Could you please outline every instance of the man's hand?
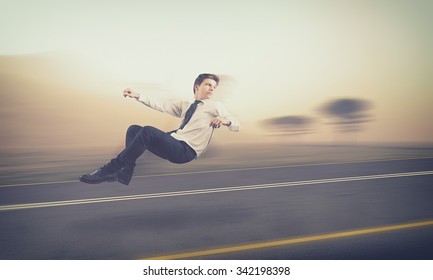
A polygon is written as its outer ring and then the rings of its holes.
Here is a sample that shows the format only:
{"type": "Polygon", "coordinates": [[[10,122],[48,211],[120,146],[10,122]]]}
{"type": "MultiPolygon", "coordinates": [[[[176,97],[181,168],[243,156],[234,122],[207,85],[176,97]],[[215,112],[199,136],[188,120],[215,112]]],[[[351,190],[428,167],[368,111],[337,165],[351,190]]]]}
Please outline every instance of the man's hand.
{"type": "Polygon", "coordinates": [[[138,100],[140,96],[140,94],[136,92],[129,88],[128,88],[123,91],[123,96],[126,97],[134,98],[138,100]]]}
{"type": "Polygon", "coordinates": [[[214,128],[218,128],[222,125],[230,126],[231,125],[231,121],[217,117],[215,118],[210,122],[210,126],[212,126],[214,128]]]}

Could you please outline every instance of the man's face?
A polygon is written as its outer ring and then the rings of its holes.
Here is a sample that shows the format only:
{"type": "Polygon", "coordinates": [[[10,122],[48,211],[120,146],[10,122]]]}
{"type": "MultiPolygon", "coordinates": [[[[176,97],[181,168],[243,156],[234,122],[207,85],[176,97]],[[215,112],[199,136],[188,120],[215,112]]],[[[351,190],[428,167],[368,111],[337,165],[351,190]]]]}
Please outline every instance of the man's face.
{"type": "Polygon", "coordinates": [[[213,94],[217,86],[217,82],[212,79],[206,79],[199,85],[195,85],[195,98],[198,100],[202,100],[209,99],[213,97],[213,94]]]}

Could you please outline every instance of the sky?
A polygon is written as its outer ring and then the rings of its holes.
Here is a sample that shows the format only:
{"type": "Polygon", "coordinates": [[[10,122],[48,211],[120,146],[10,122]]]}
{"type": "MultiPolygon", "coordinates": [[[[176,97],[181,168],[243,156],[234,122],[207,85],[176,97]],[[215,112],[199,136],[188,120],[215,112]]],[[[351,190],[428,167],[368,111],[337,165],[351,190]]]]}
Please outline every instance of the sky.
{"type": "MultiPolygon", "coordinates": [[[[357,141],[376,142],[433,142],[433,54],[433,1],[409,1],[393,0],[363,1],[291,1],[287,0],[239,1],[226,0],[207,2],[191,0],[180,1],[168,0],[153,1],[124,0],[120,1],[0,0],[0,56],[14,56],[53,53],[77,57],[80,63],[94,69],[95,81],[97,76],[144,91],[155,84],[159,94],[191,98],[191,83],[199,73],[208,72],[221,74],[231,81],[225,101],[230,110],[240,119],[247,132],[260,128],[270,135],[282,133],[280,127],[272,126],[273,120],[309,119],[310,127],[298,130],[305,132],[302,141],[317,141],[339,137],[341,131],[356,131],[357,141]],[[364,111],[332,116],[323,113],[323,108],[332,103],[347,104],[345,100],[369,104],[364,111]],[[353,119],[360,126],[355,130],[334,128],[353,119]]],[[[287,122],[284,129],[292,129],[295,124],[287,122]]]]}

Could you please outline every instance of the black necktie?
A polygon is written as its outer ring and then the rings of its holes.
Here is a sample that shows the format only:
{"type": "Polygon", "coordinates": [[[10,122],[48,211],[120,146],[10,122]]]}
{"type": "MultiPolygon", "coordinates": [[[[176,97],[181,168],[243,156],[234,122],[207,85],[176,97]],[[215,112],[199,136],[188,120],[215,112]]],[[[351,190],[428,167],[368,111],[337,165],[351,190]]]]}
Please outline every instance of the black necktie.
{"type": "Polygon", "coordinates": [[[193,104],[191,104],[186,113],[183,121],[179,129],[183,129],[190,120],[197,107],[197,105],[202,101],[198,100],[195,100],[193,104]]]}

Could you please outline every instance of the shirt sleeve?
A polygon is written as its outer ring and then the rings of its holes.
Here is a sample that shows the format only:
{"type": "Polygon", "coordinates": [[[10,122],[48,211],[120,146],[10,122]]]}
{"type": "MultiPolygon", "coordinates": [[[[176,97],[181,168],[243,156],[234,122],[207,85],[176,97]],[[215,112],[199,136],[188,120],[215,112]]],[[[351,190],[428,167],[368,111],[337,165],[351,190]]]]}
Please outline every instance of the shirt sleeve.
{"type": "Polygon", "coordinates": [[[138,101],[143,104],[155,110],[165,113],[169,114],[176,117],[181,117],[182,111],[182,102],[177,100],[160,99],[147,96],[141,94],[138,100],[138,101]]]}
{"type": "Polygon", "coordinates": [[[231,115],[222,103],[219,103],[218,110],[217,109],[219,118],[223,118],[228,120],[231,122],[229,126],[228,127],[230,131],[237,132],[240,130],[240,124],[238,120],[232,115],[231,115]]]}

